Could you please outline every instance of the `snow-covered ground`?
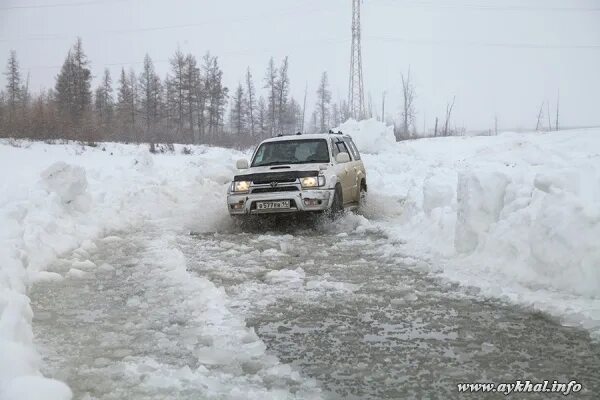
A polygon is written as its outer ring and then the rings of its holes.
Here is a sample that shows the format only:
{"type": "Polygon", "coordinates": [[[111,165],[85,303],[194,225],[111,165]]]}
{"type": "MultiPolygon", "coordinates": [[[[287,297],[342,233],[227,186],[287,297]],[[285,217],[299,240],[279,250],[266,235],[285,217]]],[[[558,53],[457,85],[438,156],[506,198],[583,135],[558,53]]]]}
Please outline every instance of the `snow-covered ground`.
{"type": "MultiPolygon", "coordinates": [[[[93,239],[106,236],[114,231],[136,226],[149,219],[160,220],[166,230],[199,230],[222,224],[228,217],[223,211],[223,198],[236,160],[242,154],[235,151],[198,146],[193,148],[194,155],[182,155],[182,148],[177,146],[175,154],[150,155],[147,146],[108,144],[93,148],[74,144],[60,145],[20,142],[17,148],[2,141],[0,145],[0,322],[0,399],[70,399],[69,390],[62,384],[39,377],[40,357],[34,348],[31,324],[32,316],[26,287],[38,280],[64,278],[58,274],[45,272],[45,268],[61,254],[74,249],[83,254],[94,246],[93,239]]],[[[80,264],[69,271],[68,276],[82,275],[87,269],[96,267],[83,257],[80,264]]]]}
{"type": "MultiPolygon", "coordinates": [[[[467,137],[428,139],[395,144],[392,131],[375,121],[347,122],[340,129],[351,134],[361,149],[368,173],[369,203],[364,216],[347,216],[349,230],[362,230],[376,226],[396,240],[387,250],[392,254],[412,254],[421,269],[481,290],[482,295],[498,297],[539,309],[560,317],[565,324],[581,325],[597,336],[600,330],[600,247],[595,243],[600,236],[600,129],[533,134],[506,133],[495,137],[467,137]]],[[[109,268],[95,265],[84,256],[94,248],[93,240],[135,227],[151,219],[167,232],[220,230],[229,221],[224,204],[225,189],[234,171],[235,160],[248,155],[232,150],[195,146],[191,155],[184,155],[178,146],[174,154],[150,154],[146,146],[107,144],[96,147],[20,142],[18,147],[0,141],[0,389],[0,399],[70,399],[70,390],[62,383],[40,377],[41,360],[33,345],[32,315],[26,288],[33,282],[81,275],[94,268],[109,268]],[[64,276],[43,270],[63,253],[75,250],[81,262],[64,276]]],[[[211,296],[205,300],[208,308],[216,296],[227,296],[206,281],[200,282],[211,296]]],[[[227,323],[220,327],[234,336],[249,334],[238,324],[227,323]]],[[[266,277],[273,280],[282,279],[299,273],[291,270],[266,277]]],[[[164,254],[166,264],[176,258],[176,254],[164,254]]]]}

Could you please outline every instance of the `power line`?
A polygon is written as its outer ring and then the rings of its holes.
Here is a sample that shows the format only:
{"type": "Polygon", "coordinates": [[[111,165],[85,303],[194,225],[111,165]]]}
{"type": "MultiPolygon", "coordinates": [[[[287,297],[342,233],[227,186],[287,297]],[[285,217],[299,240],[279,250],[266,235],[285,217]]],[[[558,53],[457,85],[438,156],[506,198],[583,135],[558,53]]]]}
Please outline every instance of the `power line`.
{"type": "Polygon", "coordinates": [[[538,49],[587,49],[596,50],[600,49],[600,45],[576,44],[546,44],[524,43],[489,42],[458,41],[448,40],[422,39],[410,39],[398,37],[378,36],[366,36],[365,39],[367,40],[387,42],[400,42],[413,45],[429,45],[439,46],[437,45],[486,47],[507,48],[538,49]]]}
{"type": "Polygon", "coordinates": [[[95,5],[111,3],[115,3],[122,2],[128,0],[95,0],[93,1],[82,2],[64,3],[45,4],[29,5],[21,5],[0,7],[0,11],[18,10],[29,9],[41,9],[54,8],[77,7],[95,5]]]}
{"type": "MultiPolygon", "coordinates": [[[[310,48],[312,49],[319,45],[338,44],[343,44],[349,42],[349,38],[333,38],[325,39],[321,38],[316,40],[309,40],[293,43],[289,43],[283,48],[279,49],[267,48],[268,47],[220,52],[218,56],[230,56],[245,55],[263,53],[271,53],[283,50],[287,52],[304,48],[310,48]]],[[[100,64],[93,64],[96,68],[122,66],[130,66],[143,64],[143,61],[124,61],[122,62],[116,62],[100,64]]],[[[26,70],[41,69],[60,69],[63,65],[38,65],[36,66],[25,66],[22,68],[26,70]]],[[[154,64],[170,63],[170,59],[153,59],[154,64]]]]}
{"type": "MultiPolygon", "coordinates": [[[[296,7],[291,9],[279,10],[269,15],[264,13],[242,16],[238,18],[215,19],[215,18],[191,23],[183,24],[165,25],[137,28],[88,32],[80,35],[107,34],[122,34],[161,31],[168,30],[185,29],[201,27],[211,24],[216,24],[220,25],[240,23],[255,20],[264,21],[268,19],[275,19],[287,15],[296,15],[301,11],[305,14],[309,13],[314,14],[330,14],[339,12],[339,9],[330,9],[316,8],[307,10],[301,7],[296,7]]],[[[19,40],[26,41],[34,41],[57,40],[71,39],[72,36],[49,34],[43,34],[12,38],[14,39],[0,38],[0,42],[6,42],[19,40]]],[[[115,1],[128,1],[126,0],[112,0],[115,1]]]]}
{"type": "MultiPolygon", "coordinates": [[[[563,12],[596,12],[600,11],[600,7],[551,7],[519,6],[487,5],[468,3],[455,3],[424,1],[408,1],[404,2],[395,0],[386,5],[401,8],[405,7],[418,8],[456,9],[463,9],[483,11],[540,11],[563,12]]],[[[386,0],[379,0],[382,2],[373,2],[372,5],[381,5],[386,0]]]]}

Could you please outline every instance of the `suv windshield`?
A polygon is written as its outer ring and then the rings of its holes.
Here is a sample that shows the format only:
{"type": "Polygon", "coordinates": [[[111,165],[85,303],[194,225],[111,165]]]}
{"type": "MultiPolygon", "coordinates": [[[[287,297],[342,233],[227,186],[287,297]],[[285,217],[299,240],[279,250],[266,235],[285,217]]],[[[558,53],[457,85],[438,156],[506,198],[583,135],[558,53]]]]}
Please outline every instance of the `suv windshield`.
{"type": "Polygon", "coordinates": [[[285,164],[322,163],[328,163],[330,160],[328,147],[325,139],[306,139],[302,140],[297,140],[275,141],[261,144],[256,153],[252,163],[252,167],[260,166],[285,164]]]}

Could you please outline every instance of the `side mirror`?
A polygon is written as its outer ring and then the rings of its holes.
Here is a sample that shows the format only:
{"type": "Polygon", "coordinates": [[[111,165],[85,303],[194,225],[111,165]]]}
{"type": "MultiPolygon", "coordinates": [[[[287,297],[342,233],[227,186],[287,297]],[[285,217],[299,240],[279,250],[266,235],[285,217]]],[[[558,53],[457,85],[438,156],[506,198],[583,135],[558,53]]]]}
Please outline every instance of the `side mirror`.
{"type": "Polygon", "coordinates": [[[348,153],[346,152],[341,152],[337,154],[335,158],[337,163],[346,163],[350,161],[350,157],[348,153]]]}
{"type": "Polygon", "coordinates": [[[249,167],[249,165],[248,160],[244,159],[238,159],[236,163],[236,168],[241,170],[242,169],[248,169],[249,167]]]}

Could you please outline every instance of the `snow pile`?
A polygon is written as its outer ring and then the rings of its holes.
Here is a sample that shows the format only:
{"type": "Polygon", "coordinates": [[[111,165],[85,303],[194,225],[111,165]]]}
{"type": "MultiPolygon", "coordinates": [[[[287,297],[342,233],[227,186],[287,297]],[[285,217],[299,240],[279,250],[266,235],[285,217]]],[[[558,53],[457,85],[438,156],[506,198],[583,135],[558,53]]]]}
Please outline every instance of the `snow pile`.
{"type": "Polygon", "coordinates": [[[351,136],[353,140],[361,152],[368,153],[379,153],[385,151],[396,144],[393,127],[385,125],[373,119],[358,121],[351,119],[334,129],[335,132],[340,131],[351,136]]]}
{"type": "Polygon", "coordinates": [[[84,167],[72,166],[62,162],[58,162],[53,164],[47,169],[41,173],[43,187],[50,193],[56,193],[59,197],[62,203],[69,204],[74,201],[85,195],[85,191],[87,187],[87,181],[84,167]]]}
{"type": "Polygon", "coordinates": [[[349,121],[343,130],[353,132],[366,165],[369,188],[369,203],[366,213],[396,238],[406,243],[405,248],[431,262],[444,267],[443,276],[482,289],[484,294],[505,298],[536,307],[600,332],[600,247],[597,243],[600,233],[600,131],[592,129],[536,134],[505,133],[494,137],[457,137],[425,139],[398,143],[375,150],[373,145],[380,137],[376,134],[372,144],[365,140],[371,132],[384,132],[383,125],[376,129],[374,121],[349,121]]]}
{"type": "MultiPolygon", "coordinates": [[[[109,232],[138,224],[149,217],[161,219],[166,227],[195,230],[221,225],[227,216],[223,204],[226,187],[225,177],[233,175],[235,161],[243,155],[235,151],[197,146],[192,156],[177,156],[173,154],[151,155],[144,146],[108,144],[95,148],[84,147],[75,144],[55,145],[22,142],[19,148],[0,142],[0,267],[0,398],[55,399],[67,399],[71,397],[69,389],[61,383],[41,377],[39,372],[41,360],[34,348],[31,327],[32,313],[27,295],[28,285],[37,279],[62,279],[58,274],[44,272],[45,267],[60,255],[109,232]]],[[[68,275],[74,277],[84,276],[89,266],[82,265],[70,270],[68,275]]]]}

